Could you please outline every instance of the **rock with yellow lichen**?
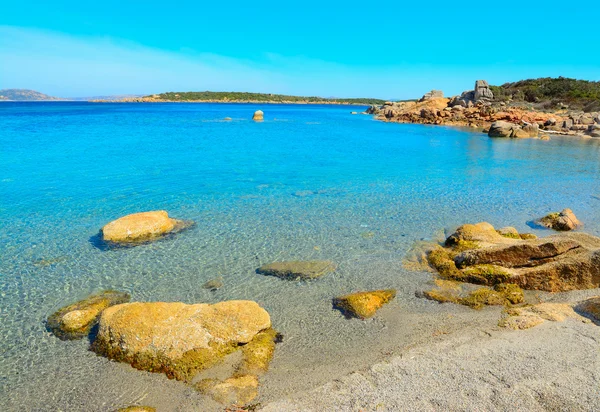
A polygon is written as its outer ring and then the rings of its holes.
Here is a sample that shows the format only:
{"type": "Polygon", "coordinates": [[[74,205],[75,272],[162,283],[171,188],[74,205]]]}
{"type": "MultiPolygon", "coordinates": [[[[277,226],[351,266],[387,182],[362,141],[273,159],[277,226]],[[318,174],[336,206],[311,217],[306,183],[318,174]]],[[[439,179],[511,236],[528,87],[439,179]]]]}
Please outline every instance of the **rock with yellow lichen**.
{"type": "Polygon", "coordinates": [[[495,285],[494,288],[482,287],[476,288],[471,285],[455,281],[451,281],[439,279],[434,281],[436,286],[432,289],[422,292],[423,296],[429,299],[442,303],[452,303],[459,304],[471,307],[475,309],[480,309],[485,306],[502,305],[511,305],[523,302],[524,298],[523,292],[517,285],[504,283],[495,285]]]}
{"type": "Polygon", "coordinates": [[[91,347],[94,351],[111,359],[129,363],[136,368],[153,372],[162,372],[171,378],[191,382],[196,374],[221,362],[226,355],[250,345],[246,352],[251,353],[257,364],[245,365],[247,370],[266,369],[273,350],[272,342],[266,342],[270,336],[274,339],[274,332],[270,332],[271,322],[269,314],[254,301],[226,301],[214,304],[187,304],[176,302],[129,303],[110,307],[103,312],[100,318],[97,336],[91,347]],[[260,342],[253,343],[256,337],[260,342]]]}
{"type": "Polygon", "coordinates": [[[165,210],[145,212],[132,214],[122,217],[107,224],[102,228],[100,233],[103,241],[109,244],[132,245],[148,242],[162,237],[170,233],[174,233],[182,230],[192,225],[193,222],[174,219],[169,217],[165,210]]]}
{"type": "Polygon", "coordinates": [[[333,300],[333,306],[341,311],[347,317],[353,317],[363,319],[372,317],[382,306],[392,300],[396,295],[396,289],[388,289],[386,290],[379,290],[354,293],[339,297],[333,300]]]}
{"type": "Polygon", "coordinates": [[[427,253],[427,260],[430,266],[438,272],[442,278],[491,286],[501,283],[514,283],[525,289],[541,290],[553,292],[600,287],[600,238],[583,233],[558,234],[543,238],[539,238],[531,234],[520,234],[513,228],[504,228],[497,231],[488,223],[483,222],[473,225],[468,224],[460,227],[444,241],[444,247],[438,246],[430,249],[427,253]]]}
{"type": "Polygon", "coordinates": [[[108,290],[101,293],[92,295],[80,301],[62,308],[57,311],[50,316],[47,321],[48,328],[58,337],[63,340],[70,340],[83,338],[88,335],[91,329],[96,323],[102,311],[111,306],[127,302],[131,299],[128,293],[108,290]]]}

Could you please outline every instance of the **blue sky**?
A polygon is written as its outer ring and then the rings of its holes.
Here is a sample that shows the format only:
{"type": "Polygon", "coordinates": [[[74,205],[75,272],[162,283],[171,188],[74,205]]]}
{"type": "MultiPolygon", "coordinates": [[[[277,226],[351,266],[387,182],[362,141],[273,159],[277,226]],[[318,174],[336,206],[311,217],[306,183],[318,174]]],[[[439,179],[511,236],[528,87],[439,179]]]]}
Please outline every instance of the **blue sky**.
{"type": "Polygon", "coordinates": [[[435,87],[450,96],[471,88],[476,79],[486,79],[494,84],[534,77],[561,76],[600,81],[600,34],[594,21],[598,4],[588,0],[571,5],[537,1],[476,2],[471,0],[414,2],[390,1],[370,2],[341,2],[305,0],[301,2],[263,1],[259,2],[145,1],[23,1],[4,2],[0,16],[0,88],[31,88],[48,94],[67,97],[118,94],[146,94],[167,91],[209,90],[222,91],[230,90],[345,97],[364,96],[387,98],[413,98],[435,87]]]}

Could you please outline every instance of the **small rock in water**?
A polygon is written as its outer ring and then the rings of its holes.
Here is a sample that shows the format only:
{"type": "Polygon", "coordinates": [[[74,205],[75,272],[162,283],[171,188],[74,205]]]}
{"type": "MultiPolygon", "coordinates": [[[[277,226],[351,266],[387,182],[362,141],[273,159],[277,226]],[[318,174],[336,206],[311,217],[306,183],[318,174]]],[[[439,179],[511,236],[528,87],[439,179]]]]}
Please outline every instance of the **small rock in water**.
{"type": "Polygon", "coordinates": [[[58,310],[48,318],[47,324],[50,330],[58,337],[62,340],[68,340],[79,339],[85,337],[96,323],[102,311],[111,306],[127,302],[131,299],[128,293],[113,291],[108,290],[99,294],[92,295],[82,300],[58,310]]]}
{"type": "Polygon", "coordinates": [[[241,405],[245,404],[253,400],[258,394],[258,377],[251,375],[243,375],[229,378],[223,381],[212,379],[205,379],[196,384],[196,389],[205,394],[212,397],[216,401],[225,405],[233,405],[231,404],[241,405]]]}
{"type": "Polygon", "coordinates": [[[396,296],[396,289],[389,289],[387,290],[380,290],[355,293],[336,298],[333,301],[334,308],[339,309],[347,317],[354,317],[362,319],[369,318],[375,315],[376,311],[391,300],[396,296]]]}
{"type": "Polygon", "coordinates": [[[210,280],[203,284],[202,288],[207,289],[211,291],[215,291],[219,289],[223,286],[223,278],[224,277],[220,276],[218,277],[210,280]]]}
{"type": "Polygon", "coordinates": [[[361,237],[364,239],[372,239],[375,235],[375,233],[371,231],[369,231],[361,233],[361,237]]]}
{"type": "Polygon", "coordinates": [[[535,222],[542,226],[553,229],[559,231],[569,231],[583,225],[581,223],[574,214],[571,209],[566,208],[560,212],[552,213],[545,216],[537,221],[535,222]]]}
{"type": "Polygon", "coordinates": [[[256,121],[263,121],[264,119],[264,115],[263,111],[259,110],[256,110],[253,116],[253,120],[256,121]]]}
{"type": "Polygon", "coordinates": [[[167,211],[162,210],[158,211],[154,211],[137,213],[124,216],[105,225],[100,231],[103,241],[116,244],[126,244],[133,245],[157,239],[167,234],[179,231],[192,225],[194,223],[175,219],[169,217],[167,211]]]}
{"type": "Polygon", "coordinates": [[[298,197],[306,197],[317,194],[313,191],[309,190],[305,190],[303,191],[297,191],[293,193],[293,196],[298,197]]]}
{"type": "Polygon", "coordinates": [[[222,120],[229,121],[233,120],[232,119],[231,117],[226,117],[222,120]]]}
{"type": "Polygon", "coordinates": [[[318,278],[328,273],[333,272],[338,268],[332,261],[287,261],[285,262],[275,262],[270,264],[264,265],[257,269],[257,273],[261,274],[274,276],[289,280],[295,280],[299,279],[306,280],[318,278]]]}

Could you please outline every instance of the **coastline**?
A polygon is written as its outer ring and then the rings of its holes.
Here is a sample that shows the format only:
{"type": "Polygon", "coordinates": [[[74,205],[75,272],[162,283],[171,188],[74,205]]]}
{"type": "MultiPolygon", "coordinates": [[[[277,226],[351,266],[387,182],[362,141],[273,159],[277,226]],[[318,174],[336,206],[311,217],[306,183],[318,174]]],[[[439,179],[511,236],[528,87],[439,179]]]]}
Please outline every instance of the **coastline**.
{"type": "Polygon", "coordinates": [[[188,100],[184,101],[166,100],[141,100],[118,100],[114,101],[106,100],[89,100],[88,103],[148,103],[152,104],[161,103],[177,103],[181,104],[186,103],[200,103],[223,104],[263,104],[274,105],[278,104],[293,105],[337,105],[350,106],[369,107],[370,103],[366,103],[334,102],[329,102],[325,101],[321,102],[312,102],[306,101],[302,102],[286,101],[234,101],[212,100],[188,100]]]}

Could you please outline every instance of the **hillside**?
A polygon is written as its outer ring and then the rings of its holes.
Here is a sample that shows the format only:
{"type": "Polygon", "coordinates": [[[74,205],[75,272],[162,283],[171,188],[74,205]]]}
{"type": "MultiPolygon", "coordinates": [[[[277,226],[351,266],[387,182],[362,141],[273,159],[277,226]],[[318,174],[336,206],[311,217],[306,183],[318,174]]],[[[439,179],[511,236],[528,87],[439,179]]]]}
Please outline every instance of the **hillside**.
{"type": "Polygon", "coordinates": [[[33,90],[23,89],[2,89],[0,92],[0,100],[25,101],[36,101],[59,100],[63,100],[63,99],[47,95],[33,90]]]}
{"type": "Polygon", "coordinates": [[[202,92],[170,92],[147,96],[142,99],[149,101],[175,101],[179,102],[192,101],[227,102],[258,102],[281,103],[335,103],[358,104],[383,104],[385,100],[370,98],[330,98],[294,96],[288,95],[240,92],[216,92],[204,91],[202,92]]]}
{"type": "Polygon", "coordinates": [[[500,86],[490,86],[496,100],[501,101],[522,101],[539,104],[541,108],[548,109],[567,107],[571,109],[580,109],[587,112],[600,110],[600,82],[588,81],[560,77],[556,78],[541,78],[524,80],[512,83],[507,83],[500,86]]]}

